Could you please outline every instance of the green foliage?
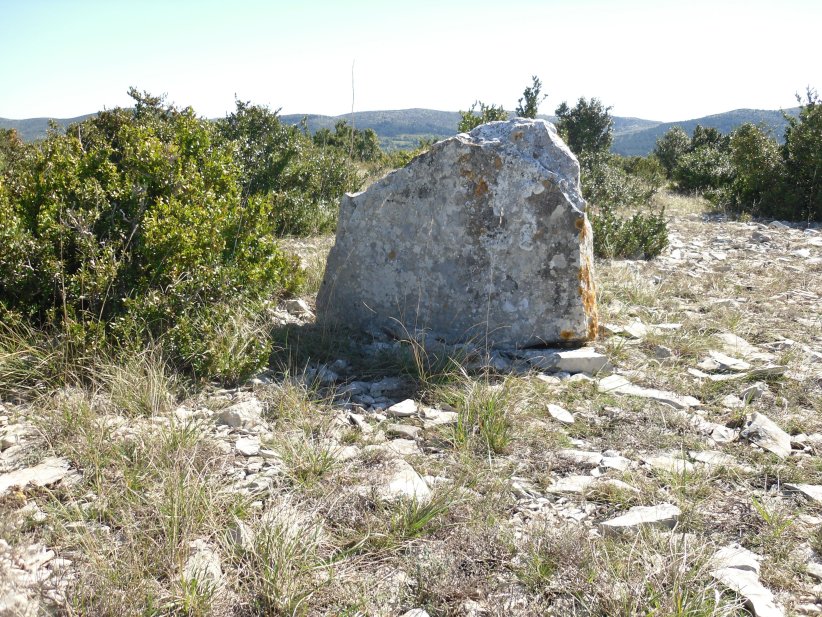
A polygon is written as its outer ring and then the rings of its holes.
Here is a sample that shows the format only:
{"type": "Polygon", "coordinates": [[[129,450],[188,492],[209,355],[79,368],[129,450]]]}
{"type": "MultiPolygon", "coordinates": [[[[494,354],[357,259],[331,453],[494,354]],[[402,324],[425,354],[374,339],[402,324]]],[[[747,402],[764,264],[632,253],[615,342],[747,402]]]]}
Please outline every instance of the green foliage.
{"type": "Polygon", "coordinates": [[[733,210],[745,211],[755,215],[774,211],[774,206],[781,201],[780,188],[785,183],[786,171],[778,144],[759,127],[752,124],[744,124],[732,133],[730,140],[730,160],[734,174],[728,197],[728,206],[733,210]]]}
{"type": "Polygon", "coordinates": [[[733,172],[729,153],[726,148],[721,148],[711,144],[705,144],[692,149],[681,156],[673,174],[679,190],[686,192],[704,192],[709,199],[730,182],[733,172]]]}
{"type": "MultiPolygon", "coordinates": [[[[334,227],[339,199],[344,192],[358,190],[360,182],[355,168],[347,159],[347,153],[338,148],[322,148],[315,145],[305,129],[280,123],[278,112],[237,100],[236,111],[217,123],[218,134],[235,150],[240,168],[241,196],[244,206],[259,215],[270,218],[275,235],[304,235],[330,231],[334,227]]],[[[343,122],[340,128],[342,140],[346,130],[343,122]]]]}
{"type": "Polygon", "coordinates": [[[668,244],[667,225],[663,211],[646,213],[640,210],[627,218],[617,213],[630,208],[645,208],[658,187],[636,173],[630,173],[625,169],[633,167],[655,169],[651,162],[627,161],[615,155],[602,155],[582,160],[582,182],[583,194],[589,203],[589,214],[593,230],[594,252],[597,257],[610,258],[650,259],[657,256],[668,244]]]}
{"type": "Polygon", "coordinates": [[[595,97],[589,102],[582,97],[575,108],[570,110],[564,102],[556,111],[559,118],[558,128],[580,160],[582,193],[589,205],[589,214],[593,230],[595,256],[607,258],[654,258],[668,245],[667,228],[664,212],[646,214],[638,211],[628,218],[617,214],[619,210],[644,207],[662,184],[661,166],[656,159],[627,159],[607,153],[611,140],[611,120],[607,109],[595,97]]]}
{"type": "MultiPolygon", "coordinates": [[[[783,158],[787,175],[787,181],[790,198],[789,206],[795,218],[822,221],[822,100],[814,89],[807,88],[805,103],[801,105],[798,117],[785,116],[789,123],[785,133],[785,143],[783,151],[783,158]]],[[[797,100],[802,103],[801,98],[797,95],[797,100]]]]}
{"type": "Polygon", "coordinates": [[[314,135],[313,140],[316,145],[323,147],[334,147],[360,161],[377,161],[382,154],[377,134],[374,130],[369,128],[362,131],[349,126],[345,120],[339,120],[335,125],[334,133],[325,128],[318,129],[314,135]]]}
{"type": "Polygon", "coordinates": [[[602,206],[591,217],[594,241],[594,252],[597,257],[609,258],[648,259],[658,256],[668,245],[668,234],[664,211],[648,213],[637,212],[628,218],[618,217],[612,206],[602,206]]]}
{"type": "Polygon", "coordinates": [[[541,96],[542,84],[535,74],[532,78],[532,85],[525,88],[523,92],[523,97],[518,100],[518,105],[515,111],[516,117],[531,118],[537,118],[539,104],[547,98],[547,94],[541,96]]]}
{"type": "MultiPolygon", "coordinates": [[[[120,343],[162,339],[173,358],[197,372],[210,376],[215,360],[209,346],[227,318],[225,308],[297,288],[301,275],[296,262],[276,248],[277,217],[266,200],[245,198],[244,192],[273,180],[267,169],[238,163],[236,142],[225,140],[213,123],[197,117],[192,110],[166,106],[162,99],[131,90],[135,108],[107,110],[69,129],[64,136],[53,131],[45,141],[25,147],[3,176],[0,199],[0,312],[12,311],[26,316],[36,323],[56,326],[86,345],[107,333],[120,343]]],[[[260,348],[243,349],[235,361],[246,368],[234,372],[235,377],[266,358],[260,348]]],[[[272,157],[290,171],[299,149],[291,148],[284,157],[272,157]]]]}
{"type": "Polygon", "coordinates": [[[653,152],[664,169],[667,177],[671,178],[682,156],[688,151],[690,144],[690,139],[687,133],[679,126],[675,126],[670,129],[661,137],[657,140],[653,152]]]}
{"type": "MultiPolygon", "coordinates": [[[[597,156],[585,157],[580,160],[582,192],[586,200],[596,205],[606,205],[616,208],[621,208],[644,205],[659,188],[658,182],[647,180],[638,173],[632,173],[625,168],[630,165],[621,157],[604,153],[597,156]]],[[[641,163],[633,163],[639,168],[641,163]]]]}
{"type": "Polygon", "coordinates": [[[612,142],[612,120],[609,113],[611,107],[605,107],[598,99],[593,98],[589,101],[581,96],[574,108],[569,108],[566,102],[561,103],[554,112],[558,118],[557,129],[570,148],[578,157],[591,156],[608,151],[612,142]]]}
{"type": "Polygon", "coordinates": [[[474,128],[482,124],[494,121],[503,121],[508,119],[508,113],[501,106],[487,105],[480,101],[476,101],[467,112],[460,111],[461,118],[458,125],[458,132],[469,132],[474,128]],[[479,109],[477,113],[477,106],[479,109]]]}

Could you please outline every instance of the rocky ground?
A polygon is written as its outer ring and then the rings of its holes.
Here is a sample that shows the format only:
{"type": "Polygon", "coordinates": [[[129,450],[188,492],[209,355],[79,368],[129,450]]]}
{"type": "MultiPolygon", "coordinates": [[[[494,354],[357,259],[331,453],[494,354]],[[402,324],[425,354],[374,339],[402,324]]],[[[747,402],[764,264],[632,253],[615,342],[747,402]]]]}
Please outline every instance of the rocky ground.
{"type": "MultiPolygon", "coordinates": [[[[670,248],[657,260],[598,263],[601,337],[584,350],[485,351],[470,345],[449,347],[421,333],[404,341],[351,339],[313,327],[312,297],[279,308],[273,367],[238,389],[187,389],[151,355],[111,365],[84,386],[4,398],[0,407],[0,615],[150,615],[606,615],[822,615],[822,231],[765,222],[734,222],[702,214],[684,202],[673,205],[670,248]]],[[[307,243],[296,247],[309,260],[319,261],[307,243]]]]}

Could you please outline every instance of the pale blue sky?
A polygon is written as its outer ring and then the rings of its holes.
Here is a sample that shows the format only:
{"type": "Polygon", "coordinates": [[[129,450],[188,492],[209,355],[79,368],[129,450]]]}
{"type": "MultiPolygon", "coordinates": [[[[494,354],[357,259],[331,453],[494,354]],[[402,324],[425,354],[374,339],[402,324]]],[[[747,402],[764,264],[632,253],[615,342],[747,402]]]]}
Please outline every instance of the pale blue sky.
{"type": "Polygon", "coordinates": [[[794,94],[809,85],[822,89],[819,32],[822,22],[821,0],[624,0],[480,0],[346,1],[178,0],[0,0],[0,118],[69,117],[130,103],[125,91],[132,85],[215,118],[234,108],[234,97],[282,109],[282,113],[346,114],[352,106],[351,72],[354,66],[354,107],[357,111],[419,107],[447,110],[465,109],[476,99],[513,109],[533,73],[540,77],[549,96],[539,111],[550,114],[561,101],[594,96],[613,107],[612,114],[667,121],[682,120],[744,107],[773,109],[795,106],[794,94]]]}

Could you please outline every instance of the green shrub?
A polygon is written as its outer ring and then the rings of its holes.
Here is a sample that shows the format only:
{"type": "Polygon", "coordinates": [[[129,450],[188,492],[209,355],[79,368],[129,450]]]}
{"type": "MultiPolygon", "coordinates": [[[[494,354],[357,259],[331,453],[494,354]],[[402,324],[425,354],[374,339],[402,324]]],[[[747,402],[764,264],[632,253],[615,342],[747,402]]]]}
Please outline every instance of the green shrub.
{"type": "MultiPolygon", "coordinates": [[[[274,237],[278,227],[269,202],[262,199],[243,199],[243,169],[236,161],[235,145],[219,136],[213,123],[197,117],[192,110],[165,106],[161,99],[132,91],[135,108],[108,110],[69,129],[64,136],[52,131],[46,140],[28,147],[6,170],[0,192],[0,312],[14,311],[39,324],[55,326],[82,342],[97,344],[102,332],[123,345],[154,339],[164,341],[172,357],[192,369],[212,366],[206,350],[194,351],[225,322],[224,307],[256,302],[277,293],[294,291],[302,276],[296,261],[278,250],[274,237]]],[[[261,354],[255,349],[247,351],[255,359],[237,358],[241,365],[259,364],[261,354]]]]}
{"type": "Polygon", "coordinates": [[[590,216],[593,230],[594,252],[595,256],[603,258],[623,258],[634,259],[639,258],[650,259],[659,255],[668,245],[668,235],[664,209],[657,213],[636,213],[627,218],[617,216],[612,207],[606,205],[595,209],[590,216]]]}
{"type": "Polygon", "coordinates": [[[808,88],[804,105],[798,95],[797,99],[801,105],[798,117],[786,116],[788,123],[785,133],[785,142],[783,150],[783,156],[786,172],[786,202],[783,209],[791,213],[791,219],[822,221],[822,100],[814,89],[808,88]]]}
{"type": "Polygon", "coordinates": [[[627,172],[620,157],[608,154],[601,154],[597,156],[581,157],[581,181],[583,196],[591,203],[598,205],[606,204],[612,207],[622,208],[647,204],[653,194],[658,190],[658,186],[646,180],[638,175],[627,172]]]}
{"type": "Polygon", "coordinates": [[[673,174],[679,190],[685,192],[703,192],[710,199],[730,183],[733,173],[729,153],[711,145],[703,145],[682,155],[673,174]]]}
{"type": "Polygon", "coordinates": [[[485,123],[495,121],[501,121],[508,120],[509,114],[504,110],[502,106],[487,105],[480,101],[476,101],[467,112],[460,111],[461,118],[458,124],[458,133],[469,132],[474,128],[485,123]],[[479,109],[477,113],[477,106],[479,109]]]}
{"type": "MultiPolygon", "coordinates": [[[[236,101],[236,111],[217,123],[217,130],[220,136],[234,152],[240,169],[241,198],[245,205],[255,201],[268,205],[266,216],[270,216],[273,232],[278,235],[292,235],[301,236],[334,230],[339,200],[343,193],[358,190],[360,183],[357,170],[347,157],[348,149],[336,141],[326,148],[314,144],[306,129],[281,123],[277,113],[246,102],[236,101]]],[[[340,126],[340,140],[344,140],[350,129],[343,122],[340,126]]],[[[366,131],[365,135],[374,149],[376,136],[366,131]]]]}
{"type": "Polygon", "coordinates": [[[657,188],[640,177],[626,172],[623,159],[612,155],[582,158],[582,181],[583,195],[589,203],[589,214],[593,230],[594,252],[597,257],[608,258],[643,258],[648,259],[658,256],[668,243],[667,226],[663,211],[656,213],[637,212],[629,217],[618,215],[619,211],[646,207],[657,188]]]}
{"type": "Polygon", "coordinates": [[[661,137],[656,142],[653,153],[663,167],[668,178],[673,177],[673,173],[677,166],[681,157],[687,152],[690,146],[690,138],[686,132],[681,127],[675,126],[670,129],[661,137]]]}

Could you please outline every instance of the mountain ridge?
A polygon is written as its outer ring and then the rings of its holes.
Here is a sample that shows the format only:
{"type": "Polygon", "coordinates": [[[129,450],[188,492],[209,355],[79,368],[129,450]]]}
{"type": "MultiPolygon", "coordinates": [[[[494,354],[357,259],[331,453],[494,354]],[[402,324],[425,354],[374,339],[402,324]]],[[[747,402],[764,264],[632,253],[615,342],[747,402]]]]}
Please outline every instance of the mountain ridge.
{"type": "MultiPolygon", "coordinates": [[[[334,116],[318,114],[287,114],[279,116],[283,122],[289,124],[300,124],[304,118],[308,129],[313,132],[321,128],[333,129],[337,121],[344,120],[361,129],[371,128],[378,134],[383,148],[390,149],[416,147],[421,139],[442,139],[456,134],[461,113],[423,108],[412,108],[400,110],[386,110],[362,111],[334,116]]],[[[614,116],[612,152],[627,156],[644,156],[651,153],[658,138],[673,126],[679,126],[690,134],[696,125],[715,128],[723,133],[728,133],[745,122],[751,122],[765,126],[780,141],[787,123],[781,110],[761,110],[744,108],[693,119],[670,122],[664,122],[632,117],[614,116]]],[[[17,130],[24,141],[33,141],[46,136],[50,120],[63,130],[71,124],[84,120],[95,114],[86,114],[77,117],[64,119],[43,117],[17,120],[0,118],[0,128],[17,130]]],[[[549,115],[539,115],[544,120],[555,121],[557,117],[549,115]]],[[[783,111],[794,116],[798,113],[798,107],[783,111]]]]}

